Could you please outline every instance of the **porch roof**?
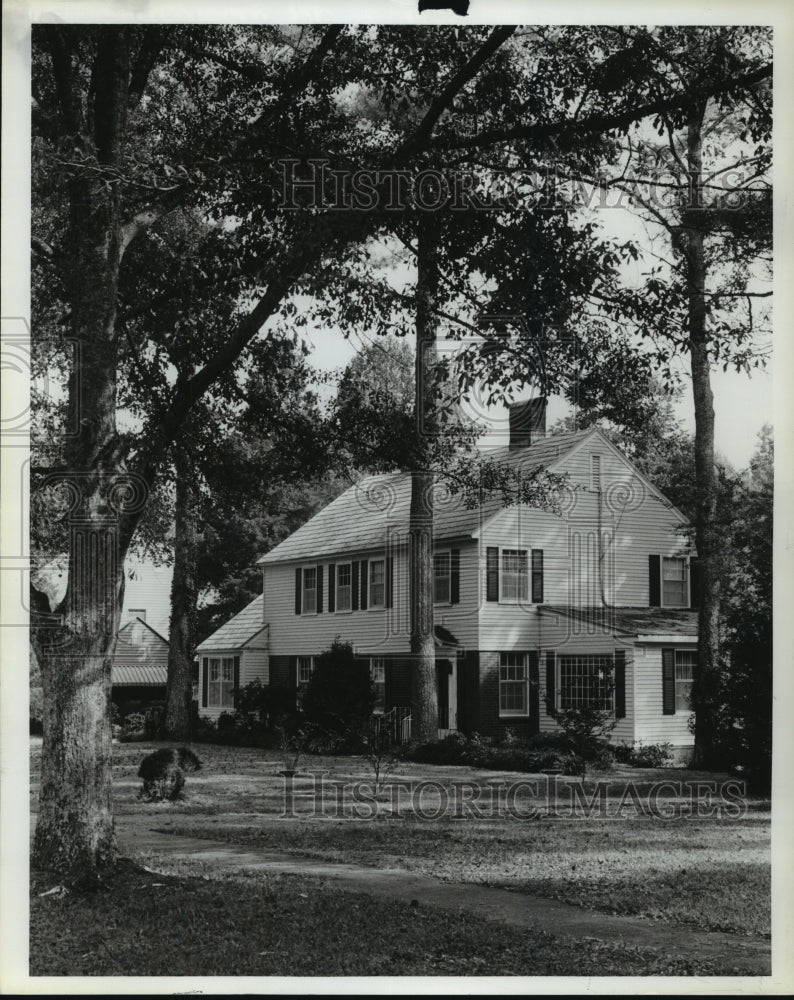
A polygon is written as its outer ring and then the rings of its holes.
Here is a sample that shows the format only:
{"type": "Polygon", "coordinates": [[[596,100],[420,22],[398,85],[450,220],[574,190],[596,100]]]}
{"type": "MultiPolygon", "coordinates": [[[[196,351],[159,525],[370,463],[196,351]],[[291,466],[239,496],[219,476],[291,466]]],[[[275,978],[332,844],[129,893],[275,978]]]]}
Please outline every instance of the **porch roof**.
{"type": "Polygon", "coordinates": [[[580,622],[592,625],[605,631],[616,632],[637,637],[666,636],[689,637],[696,640],[698,633],[698,611],[682,609],[636,607],[623,607],[615,608],[599,606],[581,607],[572,607],[565,605],[542,605],[538,610],[543,614],[561,615],[580,622]]]}

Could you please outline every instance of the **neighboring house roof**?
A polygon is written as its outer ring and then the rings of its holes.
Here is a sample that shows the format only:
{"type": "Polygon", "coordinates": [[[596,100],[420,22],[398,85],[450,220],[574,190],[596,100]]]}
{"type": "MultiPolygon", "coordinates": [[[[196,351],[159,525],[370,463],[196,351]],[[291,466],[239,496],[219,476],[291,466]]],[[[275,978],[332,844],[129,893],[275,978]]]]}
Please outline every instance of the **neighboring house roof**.
{"type": "Polygon", "coordinates": [[[168,640],[155,629],[148,622],[141,618],[136,616],[119,629],[117,641],[117,652],[119,639],[124,644],[135,646],[150,642],[148,635],[149,632],[161,643],[168,649],[168,640]],[[146,633],[141,633],[141,627],[149,631],[146,633]]]}
{"type": "Polygon", "coordinates": [[[647,639],[656,636],[675,636],[696,638],[698,631],[698,611],[661,608],[593,607],[573,607],[566,605],[543,605],[538,608],[541,613],[560,615],[608,630],[647,639]]]}
{"type": "MultiPolygon", "coordinates": [[[[260,565],[369,549],[382,549],[389,530],[406,537],[410,508],[411,478],[408,471],[366,477],[343,493],[296,531],[258,561],[260,565]]],[[[492,459],[514,467],[522,466],[533,469],[539,466],[551,468],[588,437],[602,433],[593,428],[545,438],[525,448],[511,450],[506,447],[482,454],[484,460],[492,459]]],[[[472,537],[479,528],[487,511],[487,516],[499,509],[498,499],[486,504],[484,508],[466,509],[458,496],[447,497],[442,485],[435,505],[433,533],[436,540],[472,537]]]]}
{"type": "Polygon", "coordinates": [[[127,666],[113,664],[112,669],[112,683],[113,687],[128,686],[165,686],[167,682],[167,666],[145,665],[127,666]]]}
{"type": "Polygon", "coordinates": [[[168,641],[143,619],[135,618],[122,627],[118,634],[112,667],[112,683],[113,687],[126,686],[165,686],[167,682],[168,641]]]}
{"type": "Polygon", "coordinates": [[[267,627],[263,621],[263,596],[259,595],[245,608],[206,639],[197,648],[196,652],[220,651],[244,648],[248,645],[267,627]]]}

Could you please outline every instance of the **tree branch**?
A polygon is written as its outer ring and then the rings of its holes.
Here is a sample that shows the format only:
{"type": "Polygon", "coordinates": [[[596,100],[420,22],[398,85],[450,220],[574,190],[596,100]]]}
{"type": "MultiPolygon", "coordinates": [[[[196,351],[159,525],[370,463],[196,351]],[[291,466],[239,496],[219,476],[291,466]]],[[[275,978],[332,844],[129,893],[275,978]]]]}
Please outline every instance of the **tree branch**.
{"type": "Polygon", "coordinates": [[[136,109],[141,100],[150,75],[165,44],[170,29],[163,25],[150,25],[144,28],[144,37],[132,68],[130,76],[128,99],[130,110],[136,109]]]}
{"type": "Polygon", "coordinates": [[[485,63],[507,40],[515,32],[517,25],[506,25],[494,28],[489,37],[476,53],[452,78],[433,101],[421,122],[412,135],[398,149],[396,159],[402,160],[421,148],[431,136],[434,126],[459,92],[479,71],[485,63]]]}
{"type": "Polygon", "coordinates": [[[696,95],[682,94],[666,99],[659,99],[615,113],[596,113],[575,121],[568,119],[562,121],[518,126],[508,129],[490,129],[468,137],[456,138],[452,137],[430,143],[431,148],[441,150],[470,148],[516,140],[527,141],[546,140],[567,135],[573,137],[627,130],[632,124],[651,116],[661,116],[673,111],[684,111],[696,101],[701,101],[708,97],[715,97],[739,87],[748,88],[772,76],[772,65],[767,64],[752,72],[729,80],[722,80],[696,95]]]}

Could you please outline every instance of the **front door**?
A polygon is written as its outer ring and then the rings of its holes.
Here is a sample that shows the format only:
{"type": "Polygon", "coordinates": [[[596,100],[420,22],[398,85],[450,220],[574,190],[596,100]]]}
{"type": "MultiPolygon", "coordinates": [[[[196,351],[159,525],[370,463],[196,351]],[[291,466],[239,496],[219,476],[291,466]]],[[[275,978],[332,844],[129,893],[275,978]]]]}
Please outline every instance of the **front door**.
{"type": "Polygon", "coordinates": [[[454,660],[446,659],[436,659],[438,706],[438,725],[440,737],[447,735],[449,732],[457,729],[457,710],[458,706],[457,691],[457,664],[454,660]]]}

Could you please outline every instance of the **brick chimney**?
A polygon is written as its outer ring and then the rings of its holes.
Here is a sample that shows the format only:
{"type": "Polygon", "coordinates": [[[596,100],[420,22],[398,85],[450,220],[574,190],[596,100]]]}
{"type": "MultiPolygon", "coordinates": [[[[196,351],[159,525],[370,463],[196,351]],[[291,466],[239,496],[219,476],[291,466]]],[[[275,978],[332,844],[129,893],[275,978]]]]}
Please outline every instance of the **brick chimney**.
{"type": "Polygon", "coordinates": [[[513,450],[526,447],[535,442],[544,439],[546,435],[546,411],[547,401],[545,397],[538,397],[514,403],[509,406],[509,449],[513,450]]]}

